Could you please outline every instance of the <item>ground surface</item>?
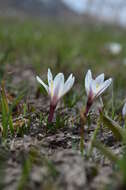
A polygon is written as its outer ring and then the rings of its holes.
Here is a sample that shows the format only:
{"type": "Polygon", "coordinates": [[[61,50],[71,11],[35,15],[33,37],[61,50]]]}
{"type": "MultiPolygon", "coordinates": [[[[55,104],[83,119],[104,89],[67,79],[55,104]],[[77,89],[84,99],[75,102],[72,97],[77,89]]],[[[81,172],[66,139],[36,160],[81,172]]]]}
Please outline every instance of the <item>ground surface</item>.
{"type": "MultiPolygon", "coordinates": [[[[119,28],[102,26],[66,26],[54,23],[49,25],[46,24],[27,21],[25,22],[10,21],[1,19],[0,40],[0,81],[4,80],[10,106],[13,100],[20,92],[25,91],[23,97],[20,102],[13,111],[13,121],[16,133],[13,137],[9,131],[7,139],[1,139],[0,152],[0,189],[11,190],[25,190],[39,189],[50,190],[78,190],[87,189],[91,190],[114,189],[121,189],[122,181],[121,174],[112,162],[94,148],[89,159],[86,155],[91,137],[97,125],[98,111],[97,104],[93,106],[88,124],[85,126],[84,139],[84,155],[82,156],[79,149],[80,135],[80,109],[85,105],[86,97],[84,86],[84,78],[85,74],[90,67],[94,73],[95,76],[103,71],[108,79],[110,76],[114,78],[114,90],[112,94],[112,87],[108,90],[103,99],[107,113],[112,117],[112,106],[114,103],[114,119],[122,125],[121,112],[123,102],[125,98],[126,82],[126,77],[125,73],[126,67],[126,46],[125,31],[119,28]],[[63,72],[66,78],[72,71],[76,77],[76,82],[74,87],[71,91],[60,103],[55,114],[53,126],[47,126],[47,118],[49,110],[49,101],[45,92],[37,83],[35,77],[38,73],[46,82],[47,67],[51,68],[53,73],[63,72]],[[119,42],[123,48],[119,55],[113,55],[104,47],[111,42],[119,42]]],[[[122,143],[116,140],[112,132],[104,129],[102,125],[96,137],[116,154],[120,156],[122,153],[122,143]]]]}

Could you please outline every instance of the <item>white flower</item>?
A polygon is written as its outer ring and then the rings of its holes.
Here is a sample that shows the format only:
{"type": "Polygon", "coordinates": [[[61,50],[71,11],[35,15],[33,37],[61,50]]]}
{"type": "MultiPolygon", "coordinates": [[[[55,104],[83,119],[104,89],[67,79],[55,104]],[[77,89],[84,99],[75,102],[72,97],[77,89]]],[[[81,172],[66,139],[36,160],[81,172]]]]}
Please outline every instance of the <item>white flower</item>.
{"type": "Polygon", "coordinates": [[[104,73],[99,75],[99,76],[94,79],[92,78],[92,74],[90,70],[88,70],[88,71],[85,78],[85,87],[88,98],[88,100],[89,98],[91,102],[92,101],[99,96],[109,87],[112,82],[112,80],[110,77],[109,79],[104,81],[104,73]]]}
{"type": "Polygon", "coordinates": [[[41,78],[37,76],[36,78],[39,83],[42,84],[42,85],[46,90],[49,95],[49,96],[51,100],[51,105],[56,106],[58,102],[61,98],[62,97],[71,89],[74,83],[75,79],[75,78],[71,73],[67,80],[68,81],[64,82],[64,77],[63,73],[59,73],[55,76],[54,80],[50,69],[48,69],[48,73],[47,75],[48,81],[48,85],[47,85],[40,79],[41,78]]]}
{"type": "Polygon", "coordinates": [[[122,50],[122,48],[121,44],[120,44],[116,42],[112,42],[107,45],[107,49],[109,50],[111,54],[115,55],[119,54],[122,50]]]}
{"type": "Polygon", "coordinates": [[[126,102],[123,107],[122,112],[123,117],[125,117],[126,115],[126,102]]]}

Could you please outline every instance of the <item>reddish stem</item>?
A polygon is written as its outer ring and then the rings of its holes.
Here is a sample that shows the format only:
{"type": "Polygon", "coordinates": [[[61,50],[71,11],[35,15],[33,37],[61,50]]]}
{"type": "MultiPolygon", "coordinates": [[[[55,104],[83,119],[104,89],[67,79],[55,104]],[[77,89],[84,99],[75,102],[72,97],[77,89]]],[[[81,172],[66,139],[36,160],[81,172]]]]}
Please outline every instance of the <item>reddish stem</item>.
{"type": "Polygon", "coordinates": [[[53,119],[54,113],[56,106],[50,105],[50,108],[48,120],[49,124],[50,122],[51,124],[53,119]]]}
{"type": "Polygon", "coordinates": [[[91,106],[92,106],[93,101],[90,99],[88,99],[86,106],[86,107],[84,114],[86,118],[87,116],[87,115],[91,106]]]}

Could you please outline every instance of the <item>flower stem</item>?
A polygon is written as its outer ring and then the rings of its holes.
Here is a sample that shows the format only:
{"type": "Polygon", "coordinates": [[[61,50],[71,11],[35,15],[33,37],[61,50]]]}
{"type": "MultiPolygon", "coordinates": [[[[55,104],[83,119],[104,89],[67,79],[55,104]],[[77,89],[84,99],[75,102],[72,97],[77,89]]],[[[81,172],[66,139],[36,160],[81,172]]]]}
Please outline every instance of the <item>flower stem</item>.
{"type": "Polygon", "coordinates": [[[84,153],[84,126],[81,126],[80,131],[80,151],[83,157],[84,153]]]}
{"type": "Polygon", "coordinates": [[[87,106],[86,109],[82,109],[80,113],[80,151],[83,157],[84,154],[84,125],[86,124],[88,109],[87,111],[87,106]]]}
{"type": "Polygon", "coordinates": [[[48,120],[49,124],[50,122],[51,124],[53,119],[54,113],[56,106],[50,105],[50,108],[48,120]]]}
{"type": "Polygon", "coordinates": [[[87,121],[87,116],[90,108],[92,104],[92,102],[89,98],[86,105],[86,108],[81,110],[80,115],[80,151],[83,156],[84,154],[84,127],[87,121]]]}
{"type": "Polygon", "coordinates": [[[89,98],[87,102],[85,112],[84,114],[86,117],[93,103],[92,99],[89,98]]]}

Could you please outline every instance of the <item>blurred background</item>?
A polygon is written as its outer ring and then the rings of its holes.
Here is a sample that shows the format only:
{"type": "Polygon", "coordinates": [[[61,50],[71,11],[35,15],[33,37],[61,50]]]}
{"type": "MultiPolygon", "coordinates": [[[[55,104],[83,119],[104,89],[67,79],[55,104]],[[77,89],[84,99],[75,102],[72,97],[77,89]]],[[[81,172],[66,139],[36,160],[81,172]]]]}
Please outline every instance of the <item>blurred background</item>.
{"type": "Polygon", "coordinates": [[[126,19],[126,0],[49,0],[1,0],[0,3],[0,77],[3,78],[3,77],[7,78],[7,72],[8,73],[14,76],[19,68],[19,73],[23,73],[26,68],[34,70],[34,74],[45,73],[48,67],[52,68],[54,72],[61,71],[67,74],[73,72],[77,77],[77,81],[83,81],[84,75],[88,68],[92,68],[95,73],[104,72],[108,76],[112,75],[115,80],[115,89],[119,89],[122,88],[123,95],[125,91],[125,86],[126,54],[126,39],[125,35],[126,19]]]}
{"type": "Polygon", "coordinates": [[[0,2],[0,15],[2,16],[15,17],[23,17],[23,18],[27,16],[40,17],[41,20],[44,17],[50,17],[54,19],[63,20],[67,17],[71,20],[77,19],[75,20],[78,21],[86,19],[86,16],[89,16],[91,20],[92,19],[97,19],[100,21],[106,21],[106,22],[119,24],[125,27],[126,23],[126,4],[125,0],[101,0],[77,0],[79,1],[73,0],[21,0],[23,1],[17,0],[5,0],[0,2]]]}

